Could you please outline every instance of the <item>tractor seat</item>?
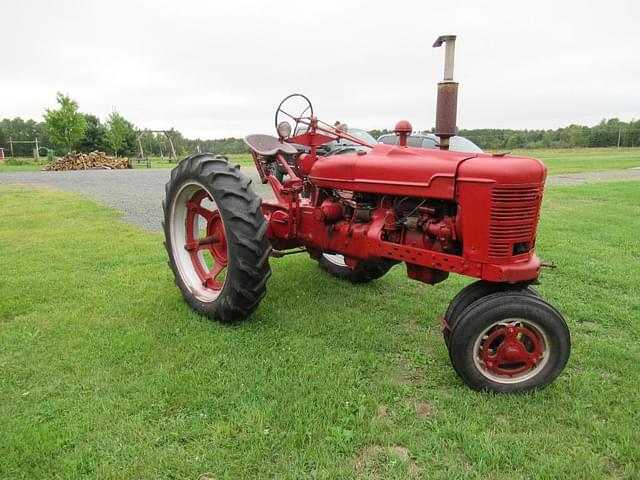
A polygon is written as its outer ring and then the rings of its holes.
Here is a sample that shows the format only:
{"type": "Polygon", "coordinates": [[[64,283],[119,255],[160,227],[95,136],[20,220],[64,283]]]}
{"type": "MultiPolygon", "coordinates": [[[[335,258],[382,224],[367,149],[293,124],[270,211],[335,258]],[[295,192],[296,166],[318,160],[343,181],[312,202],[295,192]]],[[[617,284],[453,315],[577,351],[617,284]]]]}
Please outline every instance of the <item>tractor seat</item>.
{"type": "Polygon", "coordinates": [[[272,136],[263,134],[253,134],[245,137],[244,141],[247,146],[258,154],[264,156],[272,156],[278,153],[287,154],[297,154],[297,149],[293,146],[272,136]]]}

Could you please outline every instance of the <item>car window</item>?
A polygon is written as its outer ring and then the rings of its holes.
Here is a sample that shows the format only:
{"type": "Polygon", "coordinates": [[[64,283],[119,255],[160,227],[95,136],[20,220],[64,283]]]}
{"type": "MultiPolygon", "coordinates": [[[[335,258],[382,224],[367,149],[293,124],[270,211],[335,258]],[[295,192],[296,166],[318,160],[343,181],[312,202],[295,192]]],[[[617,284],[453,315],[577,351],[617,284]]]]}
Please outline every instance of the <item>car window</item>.
{"type": "Polygon", "coordinates": [[[365,142],[371,144],[373,144],[377,143],[374,137],[370,135],[367,131],[360,129],[348,128],[347,132],[351,135],[365,142]]]}
{"type": "Polygon", "coordinates": [[[455,151],[469,153],[482,153],[483,151],[481,148],[469,140],[463,137],[458,136],[450,137],[450,150],[455,151]]]}
{"type": "Polygon", "coordinates": [[[409,136],[407,140],[407,145],[410,147],[422,147],[422,137],[413,136],[409,136]]]}
{"type": "MultiPolygon", "coordinates": [[[[384,135],[379,138],[377,142],[389,145],[399,145],[399,137],[396,135],[390,134],[388,135],[384,135]]],[[[416,136],[410,135],[407,140],[407,145],[410,147],[415,147],[422,148],[424,139],[420,136],[416,136]]],[[[436,142],[430,141],[434,144],[436,142]]],[[[432,146],[428,148],[433,148],[432,146]]]]}
{"type": "MultiPolygon", "coordinates": [[[[464,137],[455,136],[450,139],[450,150],[467,153],[482,153],[483,151],[480,147],[464,137]]],[[[424,134],[430,136],[408,136],[408,146],[421,148],[436,149],[439,145],[439,140],[434,134],[424,134]]],[[[377,142],[389,145],[397,145],[399,142],[399,137],[393,134],[384,134],[378,140],[377,142]]]]}
{"type": "Polygon", "coordinates": [[[438,146],[438,144],[436,140],[432,138],[427,137],[422,139],[422,148],[436,149],[438,146]]]}
{"type": "Polygon", "coordinates": [[[398,143],[398,138],[396,135],[392,135],[388,134],[389,135],[384,135],[379,138],[377,142],[389,145],[397,145],[398,143]]]}

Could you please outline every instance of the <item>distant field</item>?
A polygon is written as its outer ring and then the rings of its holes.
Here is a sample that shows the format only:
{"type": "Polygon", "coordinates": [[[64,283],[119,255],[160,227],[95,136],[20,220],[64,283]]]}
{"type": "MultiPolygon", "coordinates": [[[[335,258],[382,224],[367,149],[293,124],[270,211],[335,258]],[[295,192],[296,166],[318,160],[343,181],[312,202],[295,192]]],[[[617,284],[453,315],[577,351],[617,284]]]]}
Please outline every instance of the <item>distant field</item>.
{"type": "MultiPolygon", "coordinates": [[[[230,163],[239,164],[243,166],[251,166],[254,164],[250,154],[232,154],[226,155],[230,163]]],[[[151,164],[152,168],[173,168],[176,163],[167,161],[166,159],[162,160],[158,157],[151,157],[151,164]]],[[[143,162],[138,163],[137,160],[131,160],[132,164],[134,168],[147,168],[147,164],[143,162]]]]}
{"type": "MultiPolygon", "coordinates": [[[[510,154],[534,157],[543,160],[547,166],[549,175],[568,173],[572,173],[621,169],[635,167],[640,167],[640,148],[602,148],[598,149],[582,148],[580,149],[550,149],[528,150],[514,150],[510,154]]],[[[42,170],[46,164],[7,165],[4,161],[0,161],[0,172],[21,171],[33,171],[42,170]]],[[[228,156],[230,162],[239,164],[243,166],[252,166],[253,162],[249,154],[234,154],[228,156]]],[[[151,163],[152,168],[173,168],[175,163],[155,157],[151,163]]],[[[135,160],[131,160],[134,168],[147,168],[146,163],[139,163],[135,160]]],[[[19,159],[28,161],[30,159],[19,159]]]]}
{"type": "MultiPolygon", "coordinates": [[[[47,162],[34,163],[31,158],[21,157],[15,159],[26,164],[18,165],[8,165],[6,161],[0,161],[0,173],[5,172],[39,171],[45,169],[47,162]]],[[[249,154],[234,154],[232,155],[227,155],[230,162],[244,165],[253,165],[253,161],[249,154]]],[[[166,159],[161,160],[159,157],[151,157],[151,168],[165,168],[170,169],[176,166],[176,162],[170,162],[166,159]]],[[[144,162],[139,162],[133,158],[131,161],[133,168],[147,168],[147,164],[144,162]]]]}
{"type": "Polygon", "coordinates": [[[559,174],[609,170],[636,167],[640,167],[640,148],[582,148],[580,149],[548,149],[526,150],[515,150],[510,153],[514,155],[528,156],[541,159],[547,166],[549,175],[559,174]]]}
{"type": "Polygon", "coordinates": [[[17,160],[30,162],[26,164],[20,165],[9,165],[4,161],[0,161],[0,173],[5,172],[13,172],[32,171],[36,171],[43,170],[46,164],[42,163],[32,163],[31,164],[31,159],[21,158],[17,160]]]}

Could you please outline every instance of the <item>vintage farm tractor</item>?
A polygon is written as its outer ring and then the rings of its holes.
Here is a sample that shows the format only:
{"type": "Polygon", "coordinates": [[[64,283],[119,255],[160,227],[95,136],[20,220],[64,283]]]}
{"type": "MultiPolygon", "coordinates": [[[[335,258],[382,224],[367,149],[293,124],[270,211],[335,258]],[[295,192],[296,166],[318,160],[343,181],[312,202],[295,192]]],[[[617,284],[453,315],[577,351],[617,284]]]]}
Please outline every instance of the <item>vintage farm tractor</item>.
{"type": "Polygon", "coordinates": [[[164,226],[170,267],[185,300],[199,313],[222,322],[234,322],[247,318],[263,299],[271,272],[268,259],[303,251],[334,276],[354,282],[369,282],[382,276],[395,264],[404,262],[409,277],[432,285],[455,273],[477,278],[454,298],[441,322],[452,365],[462,380],[474,389],[515,392],[545,387],[559,375],[569,358],[570,336],[562,315],[530,287],[538,281],[542,263],[533,251],[547,168],[539,160],[514,156],[455,152],[447,149],[456,127],[457,83],[453,81],[454,36],[440,37],[434,46],[446,45],[445,76],[438,86],[436,134],[440,139],[440,149],[423,149],[406,146],[412,127],[408,121],[397,122],[398,145],[370,144],[339,126],[332,126],[319,120],[306,96],[291,94],[277,107],[275,125],[278,137],[251,134],[246,139],[262,183],[271,185],[275,199],[263,200],[252,191],[250,179],[221,155],[197,154],[182,161],[171,173],[164,204],[164,226]],[[304,105],[298,114],[291,113],[289,105],[296,100],[304,105]]]}

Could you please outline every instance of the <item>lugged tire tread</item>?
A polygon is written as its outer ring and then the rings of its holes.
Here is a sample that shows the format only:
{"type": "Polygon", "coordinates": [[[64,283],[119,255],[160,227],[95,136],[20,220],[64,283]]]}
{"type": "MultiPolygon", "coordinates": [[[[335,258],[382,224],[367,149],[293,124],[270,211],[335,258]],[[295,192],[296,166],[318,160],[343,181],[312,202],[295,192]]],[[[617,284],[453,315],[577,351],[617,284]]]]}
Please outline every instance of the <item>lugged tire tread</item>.
{"type": "Polygon", "coordinates": [[[243,175],[238,165],[230,166],[224,156],[203,153],[190,156],[182,161],[172,170],[169,182],[165,186],[166,198],[163,202],[165,240],[164,244],[169,258],[168,264],[174,275],[174,281],[181,291],[188,304],[198,312],[212,319],[227,323],[243,320],[253,312],[266,294],[266,284],[271,274],[269,259],[271,245],[266,234],[268,226],[260,209],[261,201],[250,187],[251,180],[243,175]],[[228,244],[229,258],[226,274],[225,284],[219,296],[212,302],[203,302],[194,297],[182,281],[172,255],[170,225],[171,196],[179,191],[179,187],[186,181],[194,181],[201,184],[209,191],[222,215],[228,244]]]}

